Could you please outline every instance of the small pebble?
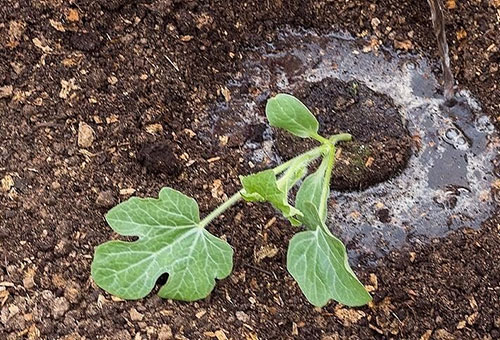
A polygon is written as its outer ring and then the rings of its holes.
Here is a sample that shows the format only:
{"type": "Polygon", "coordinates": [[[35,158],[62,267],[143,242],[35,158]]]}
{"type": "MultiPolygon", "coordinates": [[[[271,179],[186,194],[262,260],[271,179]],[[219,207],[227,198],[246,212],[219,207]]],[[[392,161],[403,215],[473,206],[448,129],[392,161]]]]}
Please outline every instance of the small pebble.
{"type": "Polygon", "coordinates": [[[116,199],[112,191],[108,190],[99,193],[97,198],[96,201],[96,205],[103,208],[108,208],[113,207],[116,203],[116,199]]]}
{"type": "Polygon", "coordinates": [[[58,319],[62,317],[68,311],[70,306],[68,301],[63,297],[58,297],[56,298],[55,298],[52,304],[52,314],[55,319],[58,319]]]}
{"type": "Polygon", "coordinates": [[[132,321],[142,321],[144,315],[138,312],[135,308],[131,308],[129,311],[129,314],[132,321]]]}
{"type": "Polygon", "coordinates": [[[172,332],[171,327],[167,325],[163,325],[160,329],[158,335],[158,340],[168,340],[173,339],[173,335],[172,332]]]}
{"type": "Polygon", "coordinates": [[[91,147],[93,143],[95,138],[94,135],[94,130],[87,124],[83,122],[80,122],[78,132],[78,146],[83,148],[87,148],[91,147]]]}

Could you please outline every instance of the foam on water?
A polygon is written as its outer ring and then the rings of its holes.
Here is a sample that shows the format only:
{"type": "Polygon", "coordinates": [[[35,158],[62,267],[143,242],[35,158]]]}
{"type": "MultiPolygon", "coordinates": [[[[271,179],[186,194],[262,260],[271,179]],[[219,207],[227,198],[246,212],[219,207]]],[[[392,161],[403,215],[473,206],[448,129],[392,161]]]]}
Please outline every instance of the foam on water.
{"type": "MultiPolygon", "coordinates": [[[[338,34],[319,36],[311,32],[287,32],[280,34],[277,41],[250,52],[244,64],[245,71],[235,76],[228,88],[250,87],[255,90],[231,99],[230,106],[219,106],[219,119],[239,119],[240,124],[266,123],[261,107],[271,92],[293,92],[307,82],[317,82],[329,77],[348,81],[353,79],[363,83],[376,92],[389,96],[398,107],[402,118],[418,146],[403,173],[390,180],[360,192],[339,193],[333,191],[329,212],[329,227],[347,243],[351,258],[355,259],[362,255],[368,259],[376,259],[392,249],[414,242],[424,242],[434,237],[446,235],[449,231],[464,227],[478,228],[484,220],[492,214],[499,194],[492,192],[492,185],[500,173],[492,162],[499,150],[499,139],[488,117],[481,112],[480,104],[465,89],[458,93],[458,105],[448,107],[439,91],[440,86],[432,72],[430,62],[419,56],[398,55],[391,50],[363,53],[363,47],[366,43],[338,34]]],[[[263,143],[246,143],[245,147],[254,162],[280,162],[279,157],[274,150],[271,130],[267,129],[263,143]]]]}

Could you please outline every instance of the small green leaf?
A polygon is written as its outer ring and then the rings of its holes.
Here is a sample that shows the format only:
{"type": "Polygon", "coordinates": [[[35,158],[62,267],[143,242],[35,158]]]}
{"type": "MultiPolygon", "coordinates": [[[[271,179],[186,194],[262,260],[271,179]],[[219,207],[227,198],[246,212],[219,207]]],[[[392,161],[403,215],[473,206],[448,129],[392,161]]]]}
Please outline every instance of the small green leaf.
{"type": "Polygon", "coordinates": [[[288,178],[278,184],[276,176],[272,170],[266,170],[258,173],[246,176],[240,176],[240,180],[244,189],[242,193],[243,198],[247,201],[254,202],[269,202],[277,209],[282,212],[285,217],[288,218],[293,225],[300,225],[300,222],[293,216],[302,216],[301,212],[288,203],[288,190],[286,182],[288,182],[288,178]]]}
{"type": "Polygon", "coordinates": [[[160,275],[168,272],[169,278],[159,291],[160,297],[188,301],[192,301],[204,298],[211,292],[215,284],[215,278],[222,279],[228,276],[232,269],[232,249],[228,243],[214,236],[204,229],[199,227],[199,209],[195,200],[173,189],[165,188],[160,191],[159,199],[145,198],[132,198],[110,210],[106,216],[109,225],[118,233],[125,236],[139,236],[136,242],[113,241],[107,242],[97,247],[91,268],[92,276],[97,285],[112,294],[125,299],[139,299],[150,293],[160,275]]]}
{"type": "MultiPolygon", "coordinates": [[[[322,189],[325,179],[325,174],[327,167],[327,161],[325,158],[318,169],[307,177],[306,178],[301,185],[297,193],[295,204],[297,208],[305,215],[299,219],[303,222],[306,227],[313,226],[317,224],[315,220],[317,213],[320,208],[322,189]],[[314,213],[310,213],[307,207],[308,203],[312,204],[315,209],[314,213]]],[[[325,203],[323,214],[320,215],[324,217],[322,223],[324,223],[326,218],[326,205],[325,203]]]]}
{"type": "Polygon", "coordinates": [[[315,221],[315,226],[310,226],[310,230],[296,234],[290,242],[287,257],[287,268],[296,281],[309,302],[318,307],[324,306],[331,298],[347,306],[360,306],[369,302],[371,297],[356,277],[349,265],[345,246],[342,242],[331,234],[321,220],[312,203],[308,202],[304,204],[309,215],[313,216],[311,221],[315,221]]]}
{"type": "Polygon", "coordinates": [[[268,120],[272,126],[284,129],[297,136],[304,138],[310,137],[315,138],[318,136],[319,123],[314,116],[302,102],[293,96],[286,94],[279,94],[267,101],[266,110],[266,115],[268,120]]]}

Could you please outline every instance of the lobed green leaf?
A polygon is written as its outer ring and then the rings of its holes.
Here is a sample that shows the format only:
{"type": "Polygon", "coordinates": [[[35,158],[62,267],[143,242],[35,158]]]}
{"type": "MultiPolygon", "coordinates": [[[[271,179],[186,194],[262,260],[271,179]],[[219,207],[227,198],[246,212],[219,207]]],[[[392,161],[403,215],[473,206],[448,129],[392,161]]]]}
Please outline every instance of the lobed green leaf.
{"type": "Polygon", "coordinates": [[[164,298],[192,301],[207,297],[215,285],[215,279],[222,279],[228,276],[232,269],[232,249],[228,243],[214,236],[204,229],[199,227],[199,209],[195,200],[171,188],[165,188],[160,191],[159,199],[145,198],[132,198],[111,209],[105,217],[114,231],[124,236],[136,236],[140,238],[136,242],[114,241],[106,242],[96,248],[91,270],[92,276],[97,285],[112,294],[125,299],[139,299],[150,293],[160,275],[169,273],[167,283],[160,288],[159,295],[164,298]]]}
{"type": "Polygon", "coordinates": [[[303,103],[292,95],[284,94],[279,94],[268,100],[266,107],[266,116],[271,125],[275,127],[281,128],[299,137],[306,138],[310,137],[315,138],[318,134],[319,123],[315,117],[303,103]]]}

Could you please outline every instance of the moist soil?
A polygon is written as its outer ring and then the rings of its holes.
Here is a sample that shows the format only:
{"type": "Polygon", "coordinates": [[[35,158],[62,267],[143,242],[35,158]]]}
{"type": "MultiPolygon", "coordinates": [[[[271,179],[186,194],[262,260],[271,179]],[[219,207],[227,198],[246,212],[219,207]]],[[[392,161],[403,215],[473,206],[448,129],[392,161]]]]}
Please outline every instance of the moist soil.
{"type": "MultiPolygon", "coordinates": [[[[308,304],[285,268],[286,246],[294,231],[266,205],[239,204],[209,226],[212,233],[225,237],[235,250],[234,274],[219,283],[207,299],[194,303],[166,301],[153,295],[138,301],[119,301],[96,287],[89,276],[94,246],[115,237],[103,219],[107,209],[132,195],[155,197],[162,186],[171,186],[197,199],[204,215],[238,189],[238,175],[250,172],[247,156],[235,145],[227,142],[223,134],[210,141],[198,137],[206,134],[201,116],[229,97],[223,87],[240,68],[246,51],[261,44],[271,42],[284,27],[315,29],[320,33],[345,31],[406,53],[419,53],[434,59],[437,74],[439,67],[426,1],[381,0],[377,4],[362,0],[340,1],[290,1],[89,0],[2,0],[0,8],[0,193],[0,339],[474,339],[500,339],[500,219],[493,215],[480,230],[463,229],[426,245],[417,245],[391,253],[372,268],[361,263],[353,269],[373,293],[373,304],[352,310],[333,303],[319,310],[308,304]]],[[[452,65],[459,86],[470,90],[497,125],[499,121],[500,3],[496,0],[450,2],[446,2],[452,65]]],[[[359,181],[345,181],[345,189],[366,186],[394,175],[400,170],[413,146],[405,142],[389,153],[402,159],[390,164],[376,163],[390,154],[372,153],[374,171],[365,171],[359,181]]],[[[401,125],[382,124],[377,132],[359,120],[352,129],[366,129],[357,142],[375,146],[386,138],[394,145],[396,138],[405,135],[401,125]]],[[[318,114],[329,106],[318,98],[326,91],[339,91],[348,103],[351,97],[327,83],[317,84],[299,95],[312,107],[318,104],[318,114]]],[[[341,169],[335,179],[346,178],[341,169]]],[[[331,126],[345,127],[335,120],[331,126]]]]}
{"type": "MultiPolygon", "coordinates": [[[[343,144],[341,148],[337,153],[336,164],[332,177],[332,188],[339,190],[361,190],[397,175],[405,166],[411,154],[412,140],[397,108],[389,97],[376,93],[363,84],[356,81],[345,82],[337,79],[327,78],[319,82],[309,83],[294,94],[299,97],[317,118],[320,124],[320,135],[329,136],[338,133],[346,132],[356,137],[352,142],[343,144]]],[[[286,160],[313,147],[313,142],[297,138],[287,132],[277,129],[276,147],[282,157],[286,160]]]]}

